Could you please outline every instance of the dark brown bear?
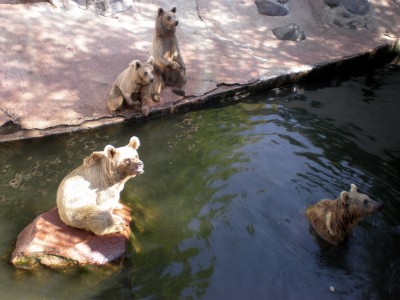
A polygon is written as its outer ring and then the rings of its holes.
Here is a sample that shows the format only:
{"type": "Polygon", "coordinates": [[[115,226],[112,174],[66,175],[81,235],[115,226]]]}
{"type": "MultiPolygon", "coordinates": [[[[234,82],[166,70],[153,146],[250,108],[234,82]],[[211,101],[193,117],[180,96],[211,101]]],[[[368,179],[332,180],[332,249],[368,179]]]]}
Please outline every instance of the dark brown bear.
{"type": "Polygon", "coordinates": [[[312,227],[318,235],[328,242],[336,246],[344,241],[361,219],[363,216],[379,211],[383,208],[383,204],[372,200],[365,194],[358,193],[356,185],[352,184],[349,192],[343,191],[336,200],[322,200],[316,204],[309,207],[305,213],[312,227]]]}
{"type": "Polygon", "coordinates": [[[175,17],[176,9],[174,6],[170,11],[164,11],[164,9],[160,7],[158,11],[153,39],[151,54],[155,59],[154,68],[156,79],[156,83],[154,84],[153,97],[156,101],[160,99],[160,95],[161,89],[164,85],[174,87],[174,92],[184,97],[185,93],[182,89],[187,80],[186,75],[186,70],[176,33],[176,27],[179,23],[175,17]]]}

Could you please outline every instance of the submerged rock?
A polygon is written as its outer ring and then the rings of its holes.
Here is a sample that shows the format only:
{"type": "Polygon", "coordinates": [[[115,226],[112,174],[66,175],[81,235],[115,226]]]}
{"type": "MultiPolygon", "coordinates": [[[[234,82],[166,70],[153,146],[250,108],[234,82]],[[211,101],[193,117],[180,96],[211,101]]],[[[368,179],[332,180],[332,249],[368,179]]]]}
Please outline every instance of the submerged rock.
{"type": "Polygon", "coordinates": [[[306,39],[306,37],[303,31],[297,24],[292,23],[282,27],[278,27],[273,29],[272,31],[273,33],[277,38],[281,40],[285,40],[300,41],[306,39]]]}
{"type": "Polygon", "coordinates": [[[270,1],[264,0],[256,0],[255,2],[257,6],[259,13],[264,15],[271,16],[284,16],[288,14],[288,10],[285,7],[270,1]]]}
{"type": "Polygon", "coordinates": [[[57,208],[51,210],[40,215],[19,234],[14,252],[12,253],[11,262],[17,268],[33,269],[39,266],[44,266],[52,268],[59,268],[86,265],[104,265],[108,263],[117,261],[123,258],[126,250],[126,246],[130,235],[130,229],[129,225],[131,221],[130,210],[127,206],[120,210],[114,210],[115,214],[120,216],[125,222],[125,230],[121,233],[102,236],[97,236],[90,232],[65,225],[60,219],[57,208]]]}

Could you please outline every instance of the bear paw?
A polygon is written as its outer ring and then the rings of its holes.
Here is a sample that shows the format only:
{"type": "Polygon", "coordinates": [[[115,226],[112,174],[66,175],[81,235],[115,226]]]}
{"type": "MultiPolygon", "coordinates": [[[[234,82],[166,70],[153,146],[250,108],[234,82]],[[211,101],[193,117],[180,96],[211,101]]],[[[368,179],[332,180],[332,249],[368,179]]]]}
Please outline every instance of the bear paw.
{"type": "Polygon", "coordinates": [[[140,101],[136,100],[132,101],[128,102],[127,100],[127,104],[130,106],[135,107],[140,106],[140,101]]]}
{"type": "Polygon", "coordinates": [[[148,107],[146,106],[142,106],[142,112],[144,116],[148,116],[150,111],[148,107]]]}
{"type": "Polygon", "coordinates": [[[177,62],[173,61],[171,61],[169,66],[171,66],[169,67],[176,70],[180,68],[180,66],[177,62]]]}
{"type": "Polygon", "coordinates": [[[159,94],[154,94],[152,98],[153,98],[153,101],[158,102],[160,102],[161,99],[159,94]]]}
{"type": "Polygon", "coordinates": [[[102,235],[107,234],[118,233],[124,231],[125,229],[123,224],[116,224],[112,226],[105,231],[102,235]]]}

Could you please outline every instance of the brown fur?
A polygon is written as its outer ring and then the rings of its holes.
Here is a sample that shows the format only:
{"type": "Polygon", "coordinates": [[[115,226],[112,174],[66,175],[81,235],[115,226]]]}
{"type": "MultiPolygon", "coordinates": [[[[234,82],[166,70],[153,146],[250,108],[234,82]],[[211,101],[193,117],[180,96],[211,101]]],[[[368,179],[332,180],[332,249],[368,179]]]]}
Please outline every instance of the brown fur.
{"type": "Polygon", "coordinates": [[[113,209],[118,209],[121,205],[119,204],[120,192],[123,190],[125,182],[129,179],[139,174],[143,173],[143,165],[138,156],[137,150],[140,144],[138,137],[132,137],[128,145],[123,147],[115,148],[110,145],[106,146],[104,151],[93,152],[91,155],[84,159],[83,164],[74,170],[63,179],[59,186],[57,193],[57,205],[60,217],[63,222],[70,226],[87,230],[92,232],[97,235],[101,235],[123,231],[124,229],[124,224],[122,219],[112,213],[113,209]]]}
{"type": "Polygon", "coordinates": [[[154,75],[154,60],[151,56],[146,63],[142,63],[138,60],[132,61],[128,67],[116,79],[111,90],[108,102],[108,106],[111,112],[113,113],[123,105],[124,100],[129,106],[140,105],[142,112],[146,117],[149,113],[148,105],[153,93],[153,86],[155,78],[154,75]]]}
{"type": "Polygon", "coordinates": [[[176,8],[174,7],[169,11],[164,11],[164,9],[160,7],[157,15],[152,47],[151,54],[155,60],[154,69],[155,67],[156,81],[154,85],[154,98],[159,98],[160,92],[163,85],[175,87],[174,92],[182,96],[186,94],[182,89],[187,80],[186,75],[186,69],[180,48],[178,39],[176,35],[176,27],[179,22],[177,21],[175,16],[176,8]]]}
{"type": "Polygon", "coordinates": [[[309,207],[305,213],[312,227],[321,238],[334,245],[341,244],[353,230],[360,220],[366,215],[374,213],[382,209],[383,204],[374,201],[364,194],[358,193],[356,185],[352,184],[349,192],[343,191],[340,196],[335,200],[322,200],[316,204],[309,207]]]}

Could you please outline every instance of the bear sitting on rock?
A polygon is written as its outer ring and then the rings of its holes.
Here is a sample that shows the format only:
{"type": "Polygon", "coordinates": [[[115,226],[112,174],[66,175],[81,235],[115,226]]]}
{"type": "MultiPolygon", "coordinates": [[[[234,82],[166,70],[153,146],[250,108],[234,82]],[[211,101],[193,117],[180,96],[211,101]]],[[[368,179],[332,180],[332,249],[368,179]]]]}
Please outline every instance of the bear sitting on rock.
{"type": "Polygon", "coordinates": [[[122,106],[124,100],[129,106],[140,105],[142,112],[146,117],[149,113],[148,105],[150,100],[158,101],[159,98],[153,96],[153,84],[155,79],[154,74],[154,59],[151,55],[146,63],[142,63],[138,60],[134,60],[129,64],[128,68],[121,72],[115,81],[112,87],[108,101],[108,106],[111,112],[113,113],[122,106]]]}
{"type": "Polygon", "coordinates": [[[357,192],[357,188],[355,184],[351,184],[351,188],[349,192],[343,191],[336,200],[322,200],[314,205],[310,206],[305,213],[312,227],[321,238],[333,245],[338,245],[344,241],[364,215],[372,214],[379,211],[383,208],[383,204],[370,199],[368,195],[362,194],[357,192]]]}
{"type": "Polygon", "coordinates": [[[170,11],[164,11],[164,9],[160,7],[158,11],[152,45],[151,54],[154,58],[154,66],[156,77],[156,81],[154,85],[154,98],[159,100],[161,89],[164,85],[174,87],[173,91],[177,94],[182,96],[186,95],[183,89],[182,89],[187,80],[186,73],[186,69],[176,34],[176,27],[179,23],[175,17],[176,9],[174,6],[170,11]]]}
{"type": "Polygon", "coordinates": [[[84,159],[83,164],[74,170],[61,181],[57,193],[57,205],[59,214],[61,219],[66,225],[87,230],[97,235],[102,235],[124,231],[124,221],[118,216],[113,214],[113,210],[123,207],[119,202],[120,194],[127,180],[144,172],[144,166],[138,155],[137,150],[140,145],[139,139],[135,136],[130,139],[129,145],[123,147],[115,148],[108,144],[103,151],[93,152],[91,155],[84,159]]]}

